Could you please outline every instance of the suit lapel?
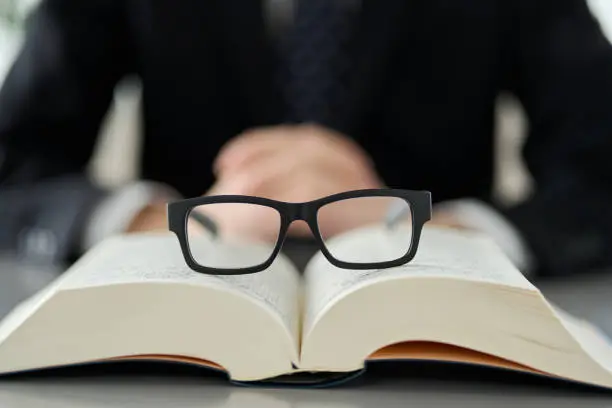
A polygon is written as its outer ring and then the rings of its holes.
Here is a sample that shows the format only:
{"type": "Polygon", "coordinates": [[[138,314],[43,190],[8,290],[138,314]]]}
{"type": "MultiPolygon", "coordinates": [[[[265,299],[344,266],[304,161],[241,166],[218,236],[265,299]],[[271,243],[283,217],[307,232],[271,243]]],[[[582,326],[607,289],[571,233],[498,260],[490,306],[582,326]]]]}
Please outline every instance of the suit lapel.
{"type": "Polygon", "coordinates": [[[353,64],[349,80],[349,93],[345,109],[340,120],[340,130],[351,134],[357,132],[361,128],[369,110],[373,107],[377,100],[377,92],[381,87],[389,59],[392,54],[392,48],[398,39],[406,6],[409,1],[405,0],[363,0],[362,8],[355,38],[350,47],[350,51],[353,64]]]}
{"type": "Polygon", "coordinates": [[[232,77],[236,82],[236,88],[241,93],[253,126],[267,125],[277,123],[282,120],[283,104],[282,95],[277,85],[276,77],[278,66],[277,55],[267,35],[263,9],[263,0],[218,0],[216,4],[219,20],[222,40],[224,44],[223,50],[228,60],[228,68],[233,73],[232,77]]]}

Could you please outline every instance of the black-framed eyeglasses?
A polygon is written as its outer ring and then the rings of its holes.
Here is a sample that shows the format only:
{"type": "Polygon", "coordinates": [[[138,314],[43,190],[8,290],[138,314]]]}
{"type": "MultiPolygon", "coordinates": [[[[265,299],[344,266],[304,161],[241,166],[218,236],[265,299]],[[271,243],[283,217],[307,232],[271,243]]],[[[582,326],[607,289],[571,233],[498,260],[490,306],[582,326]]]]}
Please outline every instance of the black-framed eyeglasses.
{"type": "Polygon", "coordinates": [[[343,192],[304,203],[291,203],[257,197],[236,195],[206,196],[168,203],[168,215],[169,229],[177,236],[186,263],[192,270],[202,273],[217,275],[235,275],[261,272],[270,266],[280,251],[291,222],[301,220],[307,223],[323,254],[331,264],[344,269],[376,269],[394,267],[410,262],[416,255],[423,225],[431,219],[432,204],[430,192],[393,189],[372,189],[343,192]],[[269,236],[254,239],[248,233],[237,236],[225,236],[221,226],[216,220],[220,214],[238,214],[245,210],[265,226],[269,236]],[[345,219],[342,232],[334,235],[323,234],[325,223],[335,223],[345,219]],[[363,219],[363,214],[369,214],[369,219],[363,219]]]}

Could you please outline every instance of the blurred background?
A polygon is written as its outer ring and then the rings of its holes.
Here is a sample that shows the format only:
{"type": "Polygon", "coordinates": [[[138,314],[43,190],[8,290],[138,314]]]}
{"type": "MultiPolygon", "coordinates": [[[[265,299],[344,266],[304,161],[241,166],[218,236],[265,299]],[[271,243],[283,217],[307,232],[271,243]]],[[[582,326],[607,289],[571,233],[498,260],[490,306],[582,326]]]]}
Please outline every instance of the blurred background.
{"type": "MultiPolygon", "coordinates": [[[[139,106],[140,88],[136,79],[127,79],[116,91],[114,104],[106,118],[95,154],[90,166],[91,176],[102,185],[111,187],[120,185],[139,177],[137,161],[140,135],[139,106]]],[[[497,137],[498,137],[496,195],[499,200],[510,204],[521,200],[530,191],[530,180],[523,167],[520,157],[520,149],[527,124],[519,104],[510,97],[503,95],[499,97],[497,137]]],[[[38,0],[0,0],[0,85],[22,43],[24,23],[30,10],[37,5],[38,0]]],[[[612,0],[588,0],[589,6],[599,21],[608,38],[612,41],[612,0]]]]}

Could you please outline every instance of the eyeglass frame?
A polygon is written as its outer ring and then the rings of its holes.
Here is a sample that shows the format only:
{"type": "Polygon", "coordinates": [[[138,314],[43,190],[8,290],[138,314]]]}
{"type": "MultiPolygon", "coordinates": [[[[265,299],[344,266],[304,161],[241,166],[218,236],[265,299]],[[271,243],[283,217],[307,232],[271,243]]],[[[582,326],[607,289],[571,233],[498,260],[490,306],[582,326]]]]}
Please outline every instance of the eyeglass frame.
{"type": "MultiPolygon", "coordinates": [[[[185,199],[168,203],[167,210],[168,228],[178,239],[184,259],[190,269],[196,272],[212,275],[243,275],[257,273],[265,270],[272,264],[282,249],[290,224],[301,219],[307,223],[321,252],[330,263],[338,268],[355,270],[384,269],[403,265],[410,262],[417,254],[423,225],[430,220],[432,215],[431,193],[425,190],[381,189],[364,189],[338,193],[306,202],[294,203],[253,196],[237,195],[225,195],[205,196],[185,199]],[[317,214],[321,207],[336,202],[365,197],[389,197],[402,198],[408,205],[411,216],[412,235],[410,247],[402,257],[390,261],[363,263],[348,262],[337,259],[329,252],[319,229],[317,214]],[[264,262],[258,265],[242,268],[223,268],[209,267],[202,265],[195,260],[191,252],[188,235],[188,220],[194,208],[204,205],[229,203],[259,205],[274,209],[279,213],[280,223],[278,237],[270,257],[264,262]]],[[[214,221],[200,217],[196,220],[210,230],[214,230],[214,221]]],[[[395,214],[396,217],[402,214],[395,214]]]]}

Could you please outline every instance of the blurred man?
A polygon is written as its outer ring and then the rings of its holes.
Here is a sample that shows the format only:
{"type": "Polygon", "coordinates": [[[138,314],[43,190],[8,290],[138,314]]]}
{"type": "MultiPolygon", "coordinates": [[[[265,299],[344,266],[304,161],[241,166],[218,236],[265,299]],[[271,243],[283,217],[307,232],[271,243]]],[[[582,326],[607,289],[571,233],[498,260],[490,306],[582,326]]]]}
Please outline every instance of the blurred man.
{"type": "MultiPolygon", "coordinates": [[[[31,255],[47,254],[54,259],[69,259],[110,234],[165,228],[164,202],[177,197],[210,194],[250,194],[290,201],[308,200],[339,191],[383,186],[432,190],[437,210],[433,221],[479,229],[491,235],[522,270],[543,273],[567,273],[612,265],[612,48],[583,0],[416,0],[240,0],[206,1],[44,0],[30,20],[24,46],[5,83],[0,98],[0,242],[31,255]],[[100,190],[83,176],[117,81],[134,73],[142,80],[145,131],[141,173],[144,181],[112,192],[100,190]],[[525,203],[513,208],[496,208],[492,201],[494,102],[501,91],[511,91],[522,101],[530,121],[530,133],[524,149],[525,160],[536,182],[536,191],[525,203]]],[[[258,228],[256,219],[240,213],[243,229],[258,228]]]]}

